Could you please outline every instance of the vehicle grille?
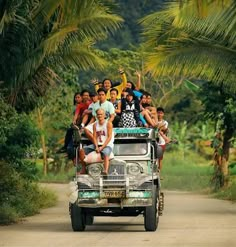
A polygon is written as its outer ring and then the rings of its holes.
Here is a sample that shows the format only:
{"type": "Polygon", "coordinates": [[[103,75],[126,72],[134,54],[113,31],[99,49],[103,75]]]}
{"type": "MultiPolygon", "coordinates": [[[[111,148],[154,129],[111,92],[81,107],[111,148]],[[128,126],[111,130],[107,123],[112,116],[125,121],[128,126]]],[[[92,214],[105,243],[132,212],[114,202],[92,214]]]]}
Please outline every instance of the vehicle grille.
{"type": "Polygon", "coordinates": [[[114,180],[117,176],[117,174],[120,178],[121,177],[123,176],[124,178],[124,174],[126,174],[125,168],[126,170],[125,164],[121,164],[117,163],[113,162],[115,163],[111,163],[109,167],[109,177],[114,177],[114,180]]]}
{"type": "Polygon", "coordinates": [[[126,183],[125,177],[126,173],[126,164],[122,162],[122,163],[114,161],[110,163],[108,176],[104,177],[103,182],[103,186],[106,187],[110,187],[108,188],[114,187],[119,188],[124,188],[126,183]]]}

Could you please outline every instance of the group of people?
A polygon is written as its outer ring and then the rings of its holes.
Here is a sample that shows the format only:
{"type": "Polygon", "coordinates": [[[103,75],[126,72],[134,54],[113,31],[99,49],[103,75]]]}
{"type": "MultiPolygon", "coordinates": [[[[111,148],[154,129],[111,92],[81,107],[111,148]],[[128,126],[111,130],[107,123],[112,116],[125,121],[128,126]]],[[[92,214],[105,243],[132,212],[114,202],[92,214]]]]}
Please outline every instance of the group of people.
{"type": "MultiPolygon", "coordinates": [[[[141,81],[141,74],[136,71],[137,79],[136,86],[132,81],[127,81],[126,76],[123,70],[119,70],[122,81],[114,85],[110,79],[105,79],[101,82],[94,81],[95,89],[92,93],[84,89],[80,94],[76,93],[74,96],[74,102],[75,108],[72,123],[80,128],[83,128],[85,133],[92,144],[80,150],[79,154],[82,167],[81,174],[86,173],[84,157],[91,152],[94,151],[101,154],[104,161],[104,169],[103,174],[107,174],[109,167],[109,156],[112,151],[114,137],[112,129],[114,127],[123,127],[127,128],[132,127],[153,127],[158,128],[159,132],[158,144],[164,151],[166,143],[170,141],[167,135],[168,126],[168,122],[164,120],[164,109],[161,107],[155,108],[151,102],[151,94],[145,91],[140,89],[141,81]]],[[[61,149],[65,151],[72,138],[72,129],[69,129],[66,134],[64,147],[61,149]]],[[[159,160],[159,169],[161,169],[162,163],[162,156],[159,160]]]]}

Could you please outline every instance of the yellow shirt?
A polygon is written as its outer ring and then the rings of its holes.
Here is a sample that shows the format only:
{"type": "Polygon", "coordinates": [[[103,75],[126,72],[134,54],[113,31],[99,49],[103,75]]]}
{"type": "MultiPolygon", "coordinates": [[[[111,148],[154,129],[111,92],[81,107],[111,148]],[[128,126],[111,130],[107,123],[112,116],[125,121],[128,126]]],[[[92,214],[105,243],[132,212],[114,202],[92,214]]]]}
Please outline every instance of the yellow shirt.
{"type": "MultiPolygon", "coordinates": [[[[126,88],[127,81],[126,74],[124,73],[122,73],[121,76],[122,81],[121,84],[114,87],[115,88],[118,90],[118,94],[117,99],[121,99],[121,94],[123,89],[126,88]]],[[[110,98],[110,91],[111,87],[107,92],[106,97],[107,100],[111,99],[110,98]]],[[[95,85],[95,90],[97,91],[99,89],[98,85],[95,85]]]]}

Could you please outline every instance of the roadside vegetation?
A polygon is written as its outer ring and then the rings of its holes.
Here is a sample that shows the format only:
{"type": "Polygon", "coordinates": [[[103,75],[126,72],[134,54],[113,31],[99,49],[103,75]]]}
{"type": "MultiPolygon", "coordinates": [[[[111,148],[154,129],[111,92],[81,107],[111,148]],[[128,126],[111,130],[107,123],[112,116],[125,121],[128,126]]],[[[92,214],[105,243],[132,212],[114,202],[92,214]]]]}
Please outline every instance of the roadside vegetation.
{"type": "Polygon", "coordinates": [[[38,170],[34,161],[34,160],[26,158],[26,154],[31,153],[38,149],[39,145],[38,144],[39,132],[31,119],[30,120],[26,114],[19,114],[10,106],[4,102],[2,98],[0,98],[0,102],[1,106],[0,111],[0,126],[2,126],[0,133],[0,196],[0,224],[7,224],[18,221],[23,217],[38,213],[40,209],[54,205],[56,202],[56,196],[51,192],[41,188],[36,182],[38,181],[38,170]]]}
{"type": "Polygon", "coordinates": [[[38,159],[36,162],[36,166],[39,171],[38,174],[38,178],[40,182],[51,183],[67,183],[72,180],[72,179],[75,175],[75,168],[71,160],[68,160],[63,157],[62,158],[63,154],[62,155],[58,155],[59,157],[60,163],[58,163],[57,162],[56,167],[54,162],[49,163],[49,169],[46,175],[43,172],[43,160],[38,159]]]}
{"type": "Polygon", "coordinates": [[[184,158],[180,156],[180,152],[172,151],[167,149],[164,157],[163,164],[163,168],[161,173],[162,181],[161,179],[163,190],[173,190],[188,191],[208,194],[220,199],[228,200],[232,201],[236,201],[236,166],[229,169],[229,175],[231,179],[228,185],[221,189],[216,188],[216,183],[214,180],[215,168],[212,161],[205,158],[196,152],[188,151],[184,158]]]}
{"type": "Polygon", "coordinates": [[[180,157],[179,152],[174,151],[172,152],[167,150],[165,153],[163,163],[164,163],[162,172],[161,173],[162,181],[162,185],[163,189],[172,190],[176,190],[205,192],[209,192],[211,188],[210,182],[213,172],[213,168],[208,161],[196,153],[190,152],[187,153],[184,159],[180,157]]]}
{"type": "Polygon", "coordinates": [[[40,209],[50,207],[55,205],[57,201],[57,198],[55,194],[44,188],[43,190],[37,183],[24,178],[13,168],[6,164],[1,162],[0,165],[0,178],[1,176],[0,185],[1,196],[0,199],[0,225],[19,222],[23,217],[30,216],[39,213],[40,209]]]}

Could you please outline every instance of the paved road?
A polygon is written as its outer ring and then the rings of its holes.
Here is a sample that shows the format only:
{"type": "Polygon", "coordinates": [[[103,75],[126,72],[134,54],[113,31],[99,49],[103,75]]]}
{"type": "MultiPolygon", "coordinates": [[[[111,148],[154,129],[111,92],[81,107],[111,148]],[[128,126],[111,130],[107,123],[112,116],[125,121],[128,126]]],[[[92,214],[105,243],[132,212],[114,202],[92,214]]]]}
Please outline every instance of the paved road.
{"type": "Polygon", "coordinates": [[[115,218],[101,217],[95,218],[95,222],[93,226],[88,226],[85,232],[73,232],[71,229],[69,216],[68,214],[67,199],[65,195],[66,185],[57,184],[49,186],[59,194],[59,202],[57,206],[49,209],[42,210],[41,214],[28,218],[21,223],[14,225],[0,227],[0,247],[80,247],[94,247],[111,247],[115,246],[123,247],[127,246],[142,247],[205,247],[223,247],[227,246],[232,247],[236,246],[236,205],[229,202],[209,198],[205,196],[188,193],[169,191],[165,193],[165,208],[164,215],[160,218],[159,227],[156,232],[144,232],[143,217],[119,217],[115,218]]]}

